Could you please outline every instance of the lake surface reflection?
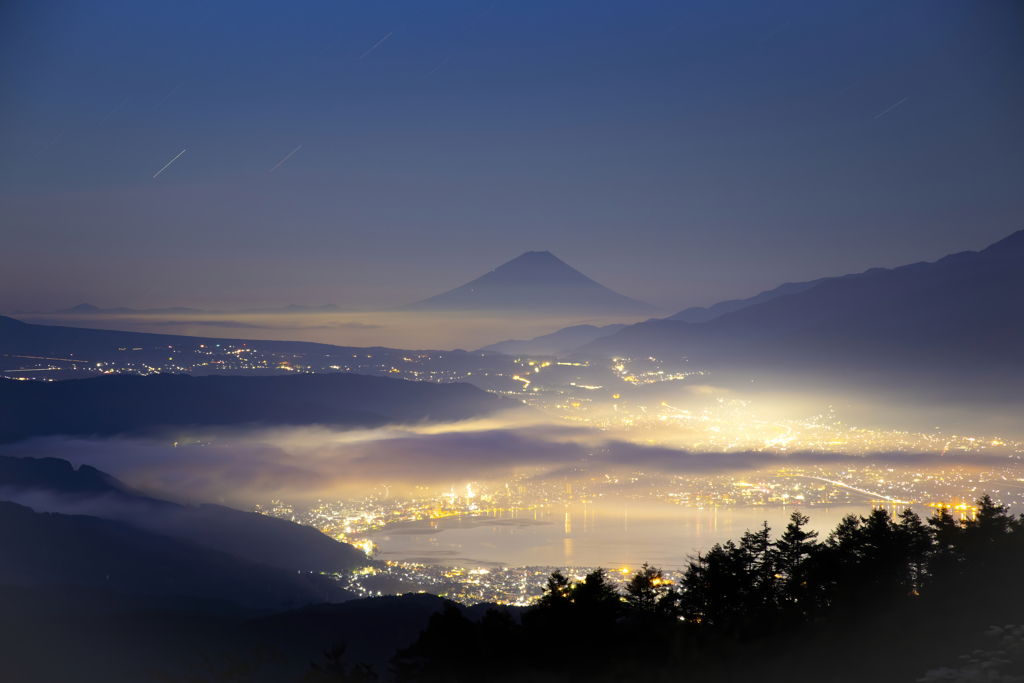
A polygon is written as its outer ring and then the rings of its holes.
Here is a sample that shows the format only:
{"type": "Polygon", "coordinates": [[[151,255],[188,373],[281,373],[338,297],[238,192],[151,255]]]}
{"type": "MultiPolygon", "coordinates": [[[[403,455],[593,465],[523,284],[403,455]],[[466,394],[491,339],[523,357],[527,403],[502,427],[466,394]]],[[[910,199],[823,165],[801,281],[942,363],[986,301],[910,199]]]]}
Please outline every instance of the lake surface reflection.
{"type": "MultiPolygon", "coordinates": [[[[743,532],[768,522],[774,539],[781,535],[795,507],[753,507],[698,509],[652,500],[617,500],[592,503],[580,503],[474,517],[451,518],[396,526],[378,532],[372,539],[382,551],[378,559],[468,567],[507,566],[574,566],[637,567],[645,561],[665,569],[683,569],[689,556],[708,549],[716,543],[739,539],[743,532]]],[[[870,505],[798,508],[810,517],[810,527],[818,531],[822,541],[844,516],[852,513],[867,515],[870,505]]]]}

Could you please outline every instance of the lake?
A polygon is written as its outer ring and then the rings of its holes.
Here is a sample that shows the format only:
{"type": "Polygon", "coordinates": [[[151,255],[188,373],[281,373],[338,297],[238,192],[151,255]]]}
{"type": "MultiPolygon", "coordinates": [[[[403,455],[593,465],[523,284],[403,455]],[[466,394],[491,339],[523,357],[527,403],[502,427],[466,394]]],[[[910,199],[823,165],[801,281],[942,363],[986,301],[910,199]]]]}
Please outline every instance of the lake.
{"type": "MultiPolygon", "coordinates": [[[[666,569],[682,569],[690,555],[731,539],[738,541],[744,530],[757,528],[766,520],[775,539],[783,532],[795,507],[752,507],[697,509],[654,500],[613,500],[593,503],[579,503],[512,512],[491,516],[451,518],[400,525],[377,532],[372,538],[382,552],[377,559],[468,567],[509,566],[574,566],[635,567],[645,562],[666,569]]],[[[810,517],[809,527],[819,531],[822,541],[846,514],[868,514],[870,505],[839,506],[799,508],[810,517]]]]}

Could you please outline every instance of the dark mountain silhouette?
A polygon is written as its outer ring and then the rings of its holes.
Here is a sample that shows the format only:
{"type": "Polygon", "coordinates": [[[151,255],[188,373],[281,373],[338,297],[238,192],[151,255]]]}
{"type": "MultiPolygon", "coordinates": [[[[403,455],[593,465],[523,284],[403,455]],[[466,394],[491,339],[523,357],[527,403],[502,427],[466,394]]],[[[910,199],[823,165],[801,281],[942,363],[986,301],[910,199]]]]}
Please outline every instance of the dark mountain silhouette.
{"type": "MultiPolygon", "coordinates": [[[[354,372],[387,372],[407,358],[416,357],[422,369],[439,370],[465,375],[481,368],[479,354],[473,355],[461,350],[397,349],[377,346],[369,347],[340,346],[314,342],[227,338],[134,332],[26,323],[0,314],[0,356],[7,367],[53,361],[65,369],[102,362],[122,367],[164,367],[169,359],[169,351],[192,358],[193,374],[226,374],[216,365],[196,366],[196,361],[218,346],[223,350],[248,348],[289,363],[310,366],[318,372],[330,372],[350,366],[354,372]]],[[[256,374],[265,375],[288,372],[268,368],[255,370],[256,374]]],[[[251,369],[244,374],[255,374],[251,369]]]]}
{"type": "Polygon", "coordinates": [[[552,333],[539,336],[530,340],[508,340],[483,347],[477,351],[499,353],[511,355],[527,354],[544,355],[555,355],[575,348],[601,337],[610,335],[628,326],[624,324],[614,324],[601,327],[590,325],[580,325],[567,327],[552,333]]]}
{"type": "Polygon", "coordinates": [[[26,323],[11,317],[0,315],[0,355],[31,358],[49,356],[76,359],[112,360],[127,355],[117,353],[137,346],[148,350],[160,347],[184,348],[191,352],[200,349],[201,345],[214,346],[218,344],[228,346],[258,345],[261,350],[277,353],[318,355],[325,356],[359,353],[382,354],[402,351],[383,347],[348,347],[312,342],[267,340],[236,339],[122,331],[26,323]]]}
{"type": "MultiPolygon", "coordinates": [[[[52,315],[93,315],[104,314],[127,315],[196,315],[233,313],[230,311],[199,309],[184,307],[170,307],[150,309],[135,309],[127,307],[101,308],[87,303],[83,303],[70,308],[46,312],[52,315]]],[[[271,308],[251,308],[232,312],[237,313],[258,313],[262,314],[285,313],[324,313],[343,312],[350,309],[344,309],[334,304],[329,304],[317,306],[291,304],[283,307],[271,308]]],[[[14,313],[26,313],[21,310],[14,313]]]]}
{"type": "Polygon", "coordinates": [[[79,315],[112,314],[132,315],[141,314],[202,314],[216,312],[186,307],[172,307],[156,309],[135,309],[124,307],[118,307],[105,309],[86,303],[69,308],[48,312],[55,315],[79,315]]]}
{"type": "MultiPolygon", "coordinates": [[[[253,619],[252,623],[268,635],[276,634],[281,648],[287,652],[308,651],[309,645],[328,634],[336,640],[342,640],[353,646],[351,654],[361,653],[360,658],[351,657],[349,661],[366,661],[374,664],[377,671],[383,673],[388,670],[387,661],[395,652],[397,642],[411,643],[427,625],[431,615],[441,611],[446,603],[446,599],[427,593],[407,593],[405,594],[350,601],[340,604],[315,604],[281,613],[253,619]]],[[[489,608],[507,611],[513,619],[518,619],[526,609],[512,605],[498,605],[491,603],[481,603],[468,607],[460,607],[468,619],[479,622],[489,608]]],[[[316,652],[316,658],[320,660],[320,653],[316,652]]]]}
{"type": "Polygon", "coordinates": [[[723,301],[706,308],[702,307],[690,307],[664,319],[695,323],[707,322],[724,314],[729,313],[785,295],[794,294],[807,290],[830,278],[821,278],[810,282],[792,283],[787,283],[749,298],[723,301]]]}
{"type": "Polygon", "coordinates": [[[93,496],[113,494],[134,497],[142,495],[108,474],[88,465],[82,465],[76,470],[68,461],[57,458],[28,458],[0,456],[0,491],[5,493],[14,490],[37,490],[75,496],[93,496]]]}
{"type": "Polygon", "coordinates": [[[350,545],[332,539],[316,529],[286,520],[218,505],[181,505],[142,495],[111,476],[87,465],[81,465],[76,471],[68,461],[55,458],[27,458],[0,456],[0,498],[29,506],[38,512],[53,512],[88,515],[123,522],[143,530],[196,542],[254,562],[292,571],[342,571],[367,564],[365,554],[350,545]]]}
{"type": "Polygon", "coordinates": [[[227,599],[249,606],[278,608],[317,602],[345,600],[349,596],[338,584],[318,574],[301,573],[262,565],[200,544],[142,530],[128,524],[89,516],[41,513],[9,501],[0,502],[0,578],[0,584],[23,586],[54,584],[74,584],[109,588],[131,594],[150,595],[183,595],[227,599]]]}
{"type": "Polygon", "coordinates": [[[461,287],[397,309],[407,311],[450,311],[473,310],[559,312],[579,314],[611,314],[642,313],[656,311],[656,307],[621,295],[583,275],[547,251],[525,253],[461,287]]]}
{"type": "Polygon", "coordinates": [[[673,320],[656,320],[634,325],[578,348],[577,353],[630,356],[656,356],[667,359],[687,358],[699,362],[752,365],[767,368],[788,366],[876,369],[880,371],[955,373],[1021,373],[1024,360],[1020,351],[1024,346],[1024,231],[1019,231],[979,252],[960,252],[931,263],[918,263],[892,269],[872,269],[855,276],[829,278],[804,291],[780,296],[699,324],[673,320]]]}
{"type": "Polygon", "coordinates": [[[239,311],[243,313],[327,313],[344,312],[351,309],[346,309],[333,304],[327,304],[319,306],[312,306],[304,305],[290,304],[286,306],[277,308],[252,308],[239,311]]]}
{"type": "Polygon", "coordinates": [[[170,426],[259,424],[270,425],[308,425],[377,426],[389,423],[459,420],[506,408],[520,408],[522,404],[463,383],[439,384],[344,373],[264,376],[113,375],[56,382],[19,381],[0,378],[0,443],[36,436],[61,434],[106,436],[170,426]]]}

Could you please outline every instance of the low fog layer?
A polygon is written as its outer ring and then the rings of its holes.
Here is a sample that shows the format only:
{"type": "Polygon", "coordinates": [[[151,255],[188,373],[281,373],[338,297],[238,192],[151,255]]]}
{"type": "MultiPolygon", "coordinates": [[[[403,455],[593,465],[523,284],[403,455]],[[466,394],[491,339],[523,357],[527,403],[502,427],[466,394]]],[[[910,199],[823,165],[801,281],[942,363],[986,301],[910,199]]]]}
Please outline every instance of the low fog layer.
{"type": "Polygon", "coordinates": [[[467,482],[497,480],[516,474],[536,475],[578,471],[641,471],[685,475],[744,473],[787,465],[867,464],[932,468],[962,465],[981,467],[1007,463],[1007,453],[961,454],[931,450],[916,452],[877,452],[857,457],[837,452],[746,450],[724,452],[635,443],[636,435],[537,419],[532,422],[494,418],[420,428],[387,428],[372,430],[335,431],[321,428],[296,428],[241,431],[231,430],[183,431],[167,440],[38,438],[0,448],[0,455],[63,458],[77,465],[90,464],[149,494],[183,502],[221,502],[242,506],[273,498],[297,500],[333,499],[414,491],[414,487],[464,486],[467,482]]]}

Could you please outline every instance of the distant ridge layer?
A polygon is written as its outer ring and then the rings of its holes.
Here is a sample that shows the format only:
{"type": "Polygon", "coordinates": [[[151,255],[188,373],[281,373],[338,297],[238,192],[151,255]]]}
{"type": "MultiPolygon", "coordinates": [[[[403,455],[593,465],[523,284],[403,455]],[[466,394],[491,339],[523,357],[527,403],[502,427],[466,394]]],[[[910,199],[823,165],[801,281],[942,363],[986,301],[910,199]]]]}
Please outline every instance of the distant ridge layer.
{"type": "Polygon", "coordinates": [[[521,403],[489,393],[465,383],[440,384],[345,373],[262,376],[193,376],[164,374],[147,376],[115,375],[56,382],[26,382],[0,378],[0,444],[35,436],[60,434],[79,435],[107,435],[180,425],[231,425],[235,424],[377,426],[389,423],[459,420],[506,408],[522,408],[521,403]]]}
{"type": "Polygon", "coordinates": [[[981,251],[952,254],[933,263],[916,263],[892,269],[874,268],[857,275],[825,279],[805,290],[780,296],[695,324],[673,319],[653,320],[633,325],[579,347],[575,352],[590,355],[652,356],[744,367],[865,370],[881,373],[928,372],[934,377],[989,373],[995,379],[1022,372],[1024,360],[1024,231],[1019,231],[981,251]]]}

